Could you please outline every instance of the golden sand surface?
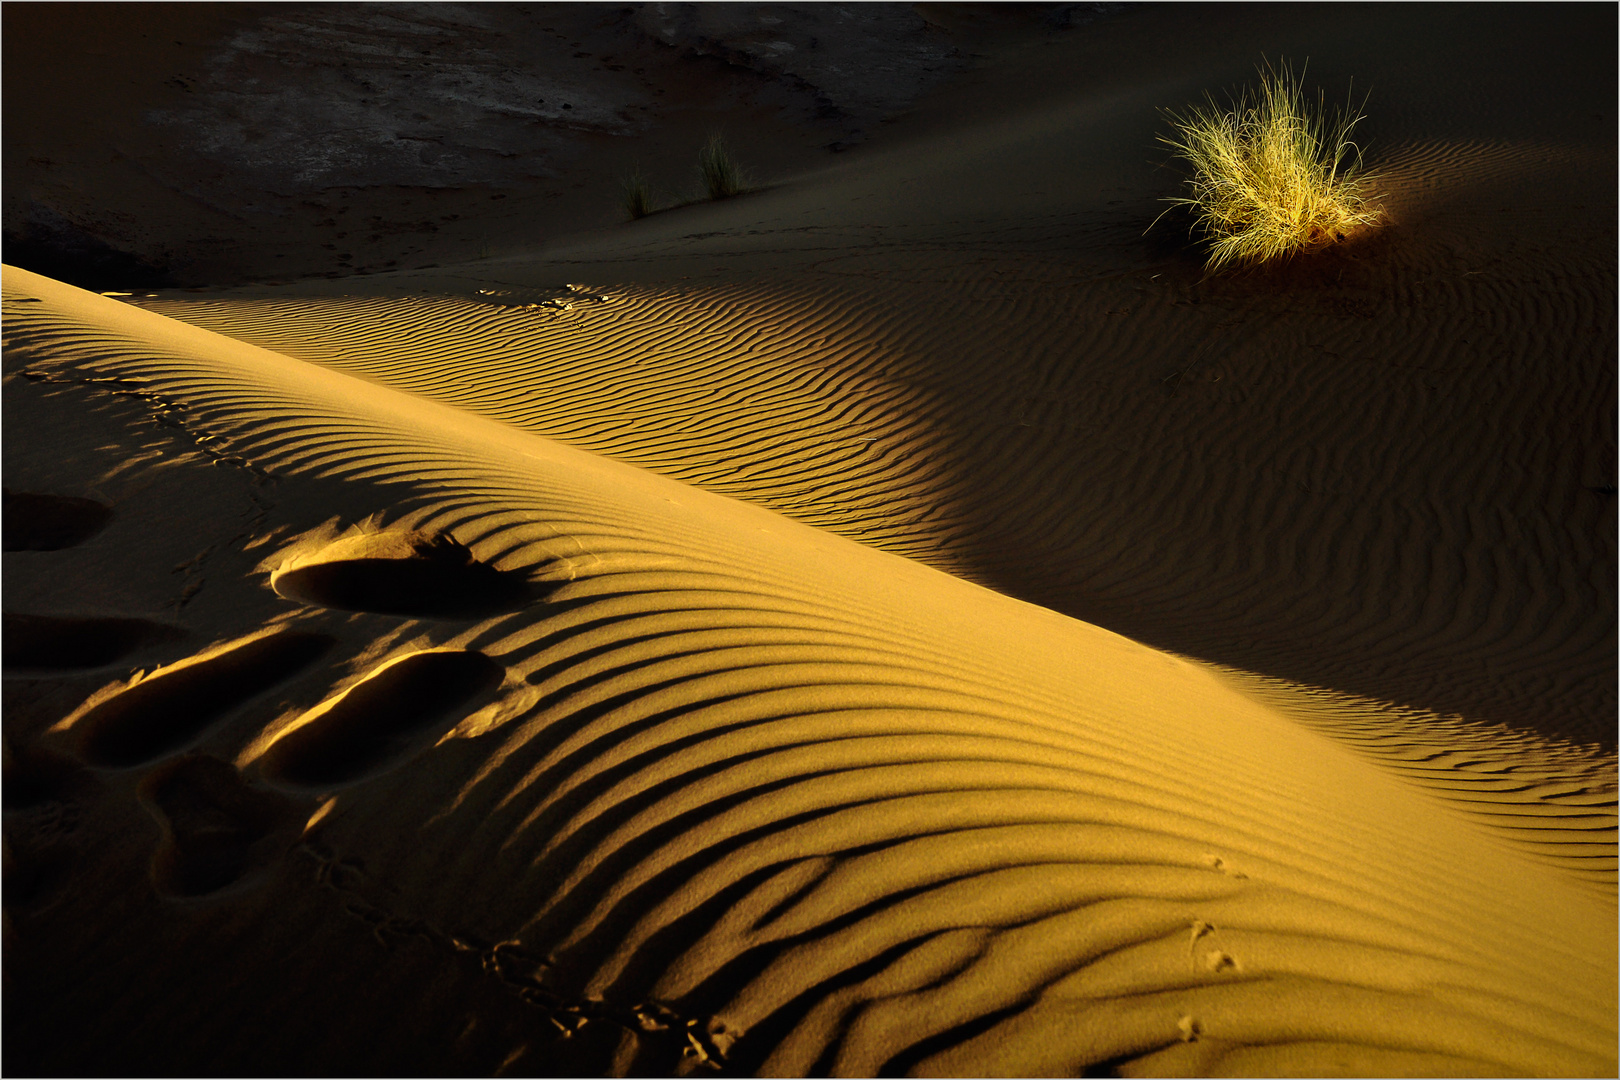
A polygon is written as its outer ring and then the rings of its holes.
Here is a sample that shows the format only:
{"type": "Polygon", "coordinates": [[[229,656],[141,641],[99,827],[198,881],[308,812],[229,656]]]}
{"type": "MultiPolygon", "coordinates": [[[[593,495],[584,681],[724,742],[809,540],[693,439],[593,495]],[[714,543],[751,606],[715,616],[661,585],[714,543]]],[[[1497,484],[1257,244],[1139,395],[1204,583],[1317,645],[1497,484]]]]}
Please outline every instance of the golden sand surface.
{"type": "MultiPolygon", "coordinates": [[[[5,1068],[20,1074],[1614,1075],[1616,1071],[1615,210],[1612,19],[1585,8],[1155,8],[1039,35],[976,8],[921,7],[930,28],[983,49],[965,71],[926,85],[878,138],[772,178],[762,190],[437,267],[269,284],[273,241],[255,238],[227,288],[93,291],[4,267],[5,1068]],[[1369,123],[1388,223],[1338,249],[1269,270],[1210,279],[1174,227],[1144,233],[1175,181],[1152,154],[1158,112],[1244,78],[1260,54],[1282,51],[1374,85],[1369,123]]],[[[756,101],[763,139],[795,162],[794,125],[756,101]]],[[[609,200],[618,156],[572,171],[609,200]]],[[[151,196],[153,234],[183,227],[151,196]]]]}

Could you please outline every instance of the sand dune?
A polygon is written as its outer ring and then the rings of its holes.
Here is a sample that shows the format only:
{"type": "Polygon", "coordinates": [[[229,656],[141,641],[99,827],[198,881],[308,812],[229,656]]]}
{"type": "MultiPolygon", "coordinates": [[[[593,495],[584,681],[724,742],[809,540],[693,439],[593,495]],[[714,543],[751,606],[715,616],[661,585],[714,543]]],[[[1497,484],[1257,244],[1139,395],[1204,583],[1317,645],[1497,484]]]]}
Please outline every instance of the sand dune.
{"type": "MultiPolygon", "coordinates": [[[[133,442],[152,413],[179,412],[171,434],[265,500],[269,542],[213,557],[209,582],[258,557],[216,625],[234,638],[92,700],[44,741],[132,783],[162,828],[147,870],[167,896],[226,897],[292,924],[342,900],[386,942],[408,938],[418,963],[451,967],[463,952],[565,1030],[585,1024],[619,1072],[644,1073],[709,1061],[747,1072],[1064,1072],[1107,1065],[1129,1072],[1592,1073],[1613,1069],[1613,900],[1563,865],[1501,839],[1571,824],[1556,796],[1603,775],[1592,762],[1560,791],[1447,781],[1499,801],[1493,826],[1342,736],[1329,737],[1214,671],[893,555],[549,439],[7,269],[6,314],[13,388],[93,400],[110,387],[141,402],[131,417],[100,421],[133,442]],[[323,521],[333,493],[380,517],[347,532],[323,521]],[[480,596],[483,611],[433,611],[434,593],[480,596]],[[156,752],[168,762],[133,780],[156,752]]],[[[274,985],[285,976],[273,949],[257,947],[231,977],[274,985]]],[[[149,955],[151,985],[194,994],[171,965],[149,955]]],[[[180,955],[210,933],[167,916],[180,955]]],[[[1513,760],[1560,764],[1544,744],[1519,742],[1513,760]]],[[[73,998],[100,1011],[119,990],[80,987],[73,998]]],[[[443,1050],[455,1072],[500,1063],[443,1050]]],[[[185,1019],[167,1018],[152,1036],[192,1037],[185,1019]]],[[[535,1036],[506,1052],[545,1055],[535,1036]]],[[[174,464],[143,466],[149,484],[174,464]]]]}
{"type": "MultiPolygon", "coordinates": [[[[951,124],[726,207],[692,208],[526,257],[310,286],[136,299],[162,314],[479,413],[770,508],[1175,652],[1410,707],[1612,748],[1615,698],[1613,221],[1586,210],[1610,202],[1613,139],[1537,126],[1509,72],[1471,72],[1466,86],[1435,88],[1418,55],[1397,51],[1367,73],[1379,86],[1373,149],[1390,226],[1353,247],[1277,274],[1205,280],[1168,223],[1144,238],[1175,178],[1155,165],[1142,116],[1204,88],[1166,58],[1101,90],[1054,56],[1025,56],[1031,106],[995,112],[1010,90],[993,84],[939,109],[951,124]],[[1501,116],[1494,138],[1476,134],[1482,114],[1501,116]]],[[[1501,31],[1447,25],[1461,50],[1499,48],[1501,31]]],[[[1563,80],[1535,56],[1514,57],[1524,79],[1563,80]]]]}
{"type": "MultiPolygon", "coordinates": [[[[566,263],[479,268],[422,281],[435,296],[152,301],[155,311],[440,400],[770,508],[1183,653],[1581,741],[1609,740],[1614,703],[1611,563],[1595,541],[1614,500],[1604,492],[1603,431],[1613,429],[1610,270],[1593,265],[1474,262],[1439,248],[1340,263],[1323,284],[1278,295],[1256,283],[1202,284],[1159,263],[1110,272],[1101,263],[1140,230],[1118,220],[1080,236],[1095,267],[1024,254],[992,229],[943,244],[897,241],[874,254],[779,250],[770,285],[677,280],[655,287],[596,277],[569,289],[566,263]],[[1539,358],[1547,339],[1568,343],[1555,370],[1539,358]]],[[[767,226],[790,217],[787,195],[755,212],[767,226]]]]}
{"type": "MultiPolygon", "coordinates": [[[[542,28],[516,8],[458,40],[438,68],[393,41],[368,61],[384,97],[328,69],[358,35],[414,35],[422,14],[271,20],[233,9],[217,73],[255,71],[254,110],[290,101],[270,76],[316,23],[336,33],[324,70],[369,123],[408,114],[426,70],[495,76],[485,53],[541,40],[608,121],[616,85],[665,99],[651,153],[686,140],[744,76],[765,88],[727,114],[794,171],[754,194],[538,243],[482,191],[434,190],[472,219],[432,257],[466,257],[478,229],[509,230],[498,258],[363,277],[104,296],[5,266],[5,1066],[17,1074],[536,1075],[1615,1075],[1616,1057],[1615,313],[1613,71],[1591,10],[1460,7],[1144,9],[1070,35],[1082,12],[923,7],[862,15],[923,50],[878,82],[847,77],[851,29],[735,9],[542,28]],[[1151,225],[1176,184],[1153,141],[1155,118],[1282,51],[1339,91],[1367,79],[1386,227],[1340,249],[1272,271],[1208,279],[1178,224],[1151,225]],[[868,144],[803,165],[818,124],[799,113],[836,90],[868,144]]],[[[551,224],[609,197],[638,123],[535,132],[504,112],[454,145],[547,146],[578,164],[523,196],[551,224]]],[[[192,256],[233,282],[332,262],[324,187],[309,202],[192,256]]],[[[149,245],[193,227],[163,207],[253,192],[225,166],[136,199],[149,245]]],[[[234,132],[226,76],[152,99],[234,132]]],[[[433,199],[402,187],[375,200],[376,258],[401,254],[378,237],[433,199]]],[[[68,193],[76,145],[62,124],[29,180],[68,193]]],[[[405,150],[391,141],[345,166],[369,183],[405,150]]],[[[75,199],[107,198],[128,162],[87,178],[75,199]]],[[[150,153],[177,176],[193,166],[159,140],[150,153]]]]}

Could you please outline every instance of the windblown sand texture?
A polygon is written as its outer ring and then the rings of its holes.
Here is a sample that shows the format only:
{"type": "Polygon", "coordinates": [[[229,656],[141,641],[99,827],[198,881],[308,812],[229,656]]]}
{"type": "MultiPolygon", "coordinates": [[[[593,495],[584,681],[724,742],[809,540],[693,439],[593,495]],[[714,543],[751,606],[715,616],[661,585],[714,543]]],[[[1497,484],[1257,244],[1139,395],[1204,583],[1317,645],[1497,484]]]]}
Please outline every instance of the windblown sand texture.
{"type": "Polygon", "coordinates": [[[1615,165],[1612,11],[1396,8],[1147,10],[1038,34],[964,9],[924,10],[942,41],[984,34],[974,70],[933,87],[882,137],[739,198],[576,234],[500,259],[339,280],[104,297],[10,265],[4,271],[6,1069],[41,1074],[1612,1075],[1616,1074],[1615,165]],[[1174,228],[1141,235],[1176,182],[1151,156],[1158,109],[1245,78],[1263,51],[1374,85],[1368,113],[1391,224],[1343,249],[1265,272],[1210,280],[1174,228]]]}

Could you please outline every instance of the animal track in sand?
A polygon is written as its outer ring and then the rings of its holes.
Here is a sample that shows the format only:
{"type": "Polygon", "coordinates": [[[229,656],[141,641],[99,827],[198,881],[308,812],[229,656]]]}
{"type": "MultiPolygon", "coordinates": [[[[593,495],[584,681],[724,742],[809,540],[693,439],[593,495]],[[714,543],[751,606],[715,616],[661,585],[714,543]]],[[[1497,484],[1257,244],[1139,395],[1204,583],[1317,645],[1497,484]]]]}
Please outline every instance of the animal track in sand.
{"type": "Polygon", "coordinates": [[[294,556],[271,575],[270,586],[279,596],[305,604],[343,610],[435,618],[482,618],[509,611],[527,604],[535,596],[525,573],[498,570],[475,559],[469,549],[450,536],[405,530],[392,530],[346,536],[309,553],[294,556]]]}
{"type": "Polygon", "coordinates": [[[179,627],[137,618],[64,617],[7,613],[3,617],[3,646],[0,651],[6,670],[69,670],[95,668],[109,664],[145,646],[184,638],[186,632],[179,627]]]}
{"type": "Polygon", "coordinates": [[[5,489],[3,496],[3,524],[0,528],[0,546],[6,551],[54,551],[73,547],[86,541],[101,531],[113,517],[112,507],[89,499],[30,492],[14,492],[5,489]]]}
{"type": "Polygon", "coordinates": [[[89,764],[123,769],[143,764],[183,746],[235,708],[313,663],[335,644],[335,639],[326,635],[284,630],[249,638],[211,650],[95,696],[51,730],[68,731],[79,756],[89,764]]]}
{"type": "Polygon", "coordinates": [[[253,789],[233,766],[217,758],[199,755],[178,758],[153,770],[138,786],[139,797],[162,827],[162,839],[152,861],[152,880],[160,891],[180,897],[197,897],[217,892],[241,880],[249,872],[271,862],[279,852],[269,850],[277,833],[286,832],[289,841],[294,818],[291,801],[276,793],[253,789]]]}
{"type": "Polygon", "coordinates": [[[380,772],[420,748],[445,720],[461,716],[466,706],[499,685],[506,673],[501,665],[477,651],[435,650],[412,653],[383,665],[358,683],[307,712],[270,744],[261,757],[266,777],[297,787],[335,787],[380,772]]]}

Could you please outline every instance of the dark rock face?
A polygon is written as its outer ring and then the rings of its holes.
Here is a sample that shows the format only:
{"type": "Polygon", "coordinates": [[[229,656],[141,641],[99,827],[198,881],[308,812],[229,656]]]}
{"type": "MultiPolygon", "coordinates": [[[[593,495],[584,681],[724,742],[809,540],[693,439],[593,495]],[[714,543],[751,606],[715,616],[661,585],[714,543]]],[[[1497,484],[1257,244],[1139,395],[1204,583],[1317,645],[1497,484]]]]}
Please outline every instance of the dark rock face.
{"type": "Polygon", "coordinates": [[[474,183],[504,186],[563,176],[584,135],[637,136],[651,126],[668,65],[695,58],[720,62],[739,92],[767,90],[786,112],[834,123],[845,139],[910,104],[922,91],[970,65],[954,45],[904,5],[662,4],[613,9],[589,5],[321,5],[276,10],[220,46],[180,107],[150,111],[146,123],[181,131],[195,154],[216,163],[232,186],[292,199],[334,187],[385,184],[452,187],[474,183]]]}
{"type": "Polygon", "coordinates": [[[90,230],[77,224],[46,204],[30,203],[16,226],[5,228],[0,257],[5,262],[82,288],[99,291],[166,287],[173,284],[167,267],[135,254],[117,249],[90,230]]]}
{"type": "Polygon", "coordinates": [[[825,4],[680,4],[641,4],[626,16],[630,26],[653,40],[691,55],[721,58],[729,65],[791,90],[806,116],[821,120],[844,120],[843,142],[849,143],[867,127],[906,107],[929,88],[971,66],[971,62],[946,35],[928,24],[908,3],[870,3],[844,6],[825,4]]]}
{"type": "Polygon", "coordinates": [[[753,142],[733,147],[756,181],[783,175],[877,137],[883,125],[976,64],[986,30],[1053,36],[1111,14],[1119,4],[966,5],[955,14],[903,3],[345,4],[210,5],[208,19],[158,6],[122,7],[11,5],[5,17],[8,66],[3,258],[12,264],[98,292],[211,286],[430,267],[489,256],[492,242],[533,242],[618,221],[616,178],[644,166],[654,188],[675,201],[704,197],[693,185],[696,150],[734,114],[753,142]],[[93,65],[111,49],[128,70],[103,80],[93,65]]]}

